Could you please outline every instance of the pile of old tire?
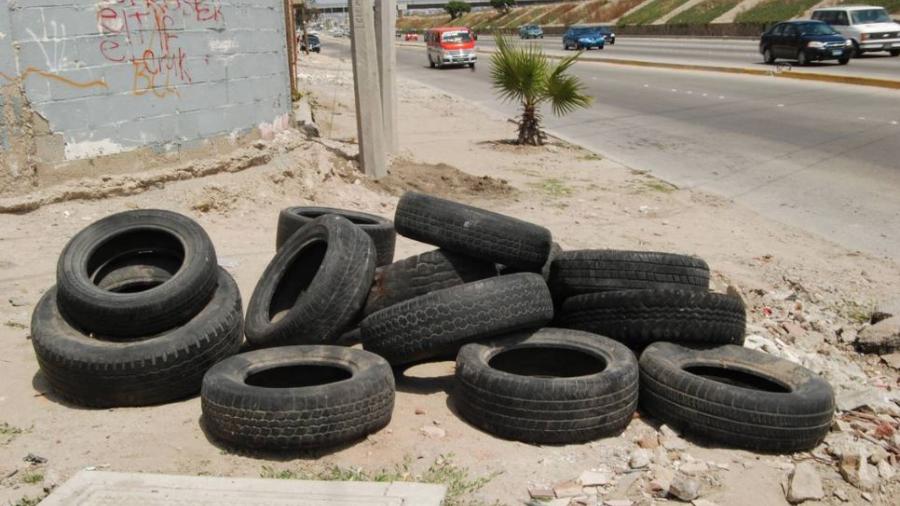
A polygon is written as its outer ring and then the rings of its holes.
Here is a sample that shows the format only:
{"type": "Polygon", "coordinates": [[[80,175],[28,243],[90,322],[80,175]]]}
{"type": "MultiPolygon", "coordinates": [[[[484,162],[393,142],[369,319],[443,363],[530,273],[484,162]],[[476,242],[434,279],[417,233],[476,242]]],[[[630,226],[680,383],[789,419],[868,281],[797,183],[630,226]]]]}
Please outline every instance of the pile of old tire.
{"type": "Polygon", "coordinates": [[[386,426],[392,415],[395,392],[393,372],[386,359],[367,351],[338,346],[342,334],[357,325],[378,263],[388,263],[393,259],[395,234],[391,221],[359,212],[325,208],[292,207],[281,211],[278,224],[277,250],[259,280],[248,305],[245,331],[249,347],[254,349],[222,361],[205,374],[201,394],[203,421],[208,434],[235,448],[288,451],[338,445],[351,442],[386,426]]]}
{"type": "Polygon", "coordinates": [[[237,352],[242,340],[242,307],[237,285],[229,274],[218,266],[214,247],[204,230],[193,220],[173,212],[158,210],[136,210],[111,215],[86,227],[71,239],[59,256],[56,285],[46,292],[34,310],[31,329],[33,346],[44,378],[55,394],[72,403],[92,407],[139,406],[168,402],[198,393],[204,374],[213,364],[237,352]]]}

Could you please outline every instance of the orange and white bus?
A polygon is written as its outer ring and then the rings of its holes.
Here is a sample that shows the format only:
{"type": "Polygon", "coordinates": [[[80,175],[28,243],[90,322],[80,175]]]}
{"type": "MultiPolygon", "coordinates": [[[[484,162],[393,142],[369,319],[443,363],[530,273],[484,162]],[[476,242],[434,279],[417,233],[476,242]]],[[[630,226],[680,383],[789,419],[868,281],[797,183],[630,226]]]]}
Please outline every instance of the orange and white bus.
{"type": "Polygon", "coordinates": [[[476,35],[467,27],[439,27],[430,29],[425,32],[425,41],[427,48],[427,55],[430,67],[441,67],[447,65],[467,65],[474,68],[477,60],[476,49],[476,35]]]}

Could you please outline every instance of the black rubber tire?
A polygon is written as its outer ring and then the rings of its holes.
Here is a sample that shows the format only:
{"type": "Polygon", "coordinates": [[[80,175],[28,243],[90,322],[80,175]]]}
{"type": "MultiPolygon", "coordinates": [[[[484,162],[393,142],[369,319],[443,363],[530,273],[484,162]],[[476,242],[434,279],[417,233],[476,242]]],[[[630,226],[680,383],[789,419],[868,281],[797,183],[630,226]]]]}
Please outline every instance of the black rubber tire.
{"type": "Polygon", "coordinates": [[[228,273],[220,268],[218,286],[207,306],[182,326],[143,340],[127,342],[113,342],[96,339],[71,326],[62,316],[58,308],[56,288],[50,289],[37,304],[32,319],[32,342],[40,368],[53,392],[69,402],[90,407],[141,406],[167,402],[196,394],[200,389],[204,373],[215,363],[238,352],[242,339],[242,315],[241,300],[237,285],[228,273]]]}
{"type": "Polygon", "coordinates": [[[826,381],[811,371],[791,362],[757,351],[731,345],[705,350],[694,350],[671,343],[655,343],[644,351],[640,359],[640,404],[642,410],[686,433],[708,438],[726,445],[756,450],[787,453],[812,449],[820,443],[829,431],[835,409],[832,388],[826,381]],[[735,376],[736,372],[763,378],[790,391],[766,391],[730,378],[731,384],[705,377],[686,370],[693,367],[706,367],[703,373],[718,369],[717,374],[735,376]]]}
{"type": "Polygon", "coordinates": [[[582,443],[621,432],[630,422],[638,404],[638,361],[627,347],[608,338],[580,331],[551,328],[508,335],[495,341],[466,344],[457,355],[454,405],[466,420],[485,431],[504,438],[542,444],[567,444],[582,443]],[[505,351],[539,348],[542,355],[521,358],[519,366],[532,368],[533,375],[524,375],[496,369],[490,361],[505,351]],[[555,369],[571,375],[573,365],[568,355],[557,357],[558,350],[580,352],[606,363],[600,372],[567,377],[549,369],[555,369]]]}
{"type": "Polygon", "coordinates": [[[552,264],[550,277],[548,282],[555,300],[561,300],[576,295],[606,291],[657,288],[691,288],[707,290],[709,286],[710,272],[707,263],[698,257],[658,252],[610,250],[579,250],[564,252],[558,255],[552,264]]]}
{"type": "Polygon", "coordinates": [[[524,270],[539,270],[547,260],[552,242],[550,231],[543,227],[510,217],[474,207],[414,192],[407,192],[399,201],[395,217],[395,226],[398,233],[407,237],[474,258],[524,270]]]}
{"type": "Polygon", "coordinates": [[[276,249],[280,249],[286,240],[297,230],[320,216],[328,214],[334,214],[342,216],[358,226],[369,235],[373,242],[376,250],[376,266],[388,265],[393,261],[395,249],[396,235],[392,221],[386,218],[372,214],[350,210],[321,207],[289,207],[280,212],[278,220],[276,240],[276,249]]]}
{"type": "Polygon", "coordinates": [[[376,269],[373,282],[363,312],[365,316],[397,303],[438,290],[496,276],[497,269],[495,264],[477,260],[458,254],[439,249],[408,258],[376,269]]]}
{"type": "Polygon", "coordinates": [[[246,319],[246,338],[253,347],[266,347],[290,344],[326,344],[332,342],[356,323],[372,282],[375,268],[375,250],[371,238],[358,227],[342,216],[328,214],[317,218],[290,236],[268,265],[257,284],[249,304],[246,319]]]}
{"type": "MultiPolygon", "coordinates": [[[[185,323],[203,309],[212,297],[217,285],[217,259],[213,245],[203,228],[188,217],[170,211],[149,209],[117,213],[92,223],[73,237],[61,253],[57,266],[57,290],[59,307],[69,321],[84,332],[112,338],[127,338],[144,336],[166,331],[185,323]],[[164,283],[139,291],[115,292],[101,287],[104,278],[122,269],[132,269],[136,267],[172,271],[164,283]]],[[[142,282],[135,280],[135,287],[142,282]]]]}
{"type": "Polygon", "coordinates": [[[523,271],[519,269],[504,267],[506,266],[500,266],[501,274],[506,275],[521,272],[539,272],[545,280],[549,281],[552,270],[552,266],[553,262],[563,251],[561,247],[557,242],[552,242],[551,249],[545,264],[540,269],[539,271],[523,271]]]}
{"type": "Polygon", "coordinates": [[[638,349],[657,341],[700,344],[743,344],[746,318],[744,303],[737,297],[700,290],[662,289],[658,290],[631,290],[579,295],[565,300],[559,316],[559,326],[593,332],[620,341],[632,348],[638,349]]]}
{"type": "MultiPolygon", "coordinates": [[[[258,350],[233,356],[211,368],[203,380],[201,399],[204,426],[210,435],[232,446],[250,450],[262,449],[284,451],[333,446],[357,440],[386,426],[391,419],[395,395],[394,377],[391,368],[381,357],[358,349],[324,345],[307,345],[258,350]],[[349,378],[319,385],[280,387],[247,384],[247,378],[266,370],[303,365],[336,368],[350,374],[349,378]]],[[[310,376],[297,374],[293,377],[301,383],[310,376]]]]}
{"type": "Polygon", "coordinates": [[[519,330],[543,326],[553,318],[553,305],[546,284],[538,274],[522,273],[497,277],[435,291],[394,305],[369,315],[360,325],[364,348],[385,357],[392,365],[407,364],[442,357],[453,357],[463,344],[519,330]]]}

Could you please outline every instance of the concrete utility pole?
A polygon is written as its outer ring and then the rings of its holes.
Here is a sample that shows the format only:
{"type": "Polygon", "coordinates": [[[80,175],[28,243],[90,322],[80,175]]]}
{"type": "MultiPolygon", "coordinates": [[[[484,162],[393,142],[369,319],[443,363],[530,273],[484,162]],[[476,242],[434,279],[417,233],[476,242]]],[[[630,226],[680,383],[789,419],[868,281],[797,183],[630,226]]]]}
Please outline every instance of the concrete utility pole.
{"type": "Polygon", "coordinates": [[[395,32],[397,9],[396,0],[375,0],[375,24],[381,93],[382,109],[384,128],[385,148],[390,153],[398,153],[399,145],[397,121],[397,103],[396,90],[397,86],[396,71],[395,32]]]}
{"type": "Polygon", "coordinates": [[[358,138],[361,165],[368,176],[378,179],[386,175],[385,146],[381,94],[376,47],[373,5],[373,0],[349,0],[351,32],[351,52],[353,68],[358,138]]]}

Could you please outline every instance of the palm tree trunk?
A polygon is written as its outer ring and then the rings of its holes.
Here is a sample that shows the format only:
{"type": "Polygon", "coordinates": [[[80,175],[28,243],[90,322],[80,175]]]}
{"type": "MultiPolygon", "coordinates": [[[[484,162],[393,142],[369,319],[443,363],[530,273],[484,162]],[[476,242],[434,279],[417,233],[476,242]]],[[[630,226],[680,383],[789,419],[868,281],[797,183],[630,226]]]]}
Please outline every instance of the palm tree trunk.
{"type": "Polygon", "coordinates": [[[543,135],[540,129],[539,118],[536,112],[536,106],[529,104],[525,104],[521,120],[519,124],[519,132],[517,142],[518,145],[526,144],[538,146],[543,144],[543,135]]]}

